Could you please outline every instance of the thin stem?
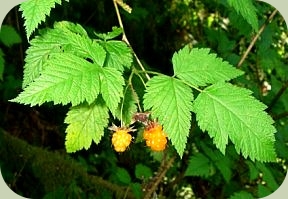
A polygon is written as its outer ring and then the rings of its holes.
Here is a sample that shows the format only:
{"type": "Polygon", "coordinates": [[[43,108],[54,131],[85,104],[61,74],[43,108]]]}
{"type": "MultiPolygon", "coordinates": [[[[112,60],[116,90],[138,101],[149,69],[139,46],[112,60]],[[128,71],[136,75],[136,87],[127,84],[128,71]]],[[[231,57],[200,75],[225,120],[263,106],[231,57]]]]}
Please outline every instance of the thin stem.
{"type": "Polygon", "coordinates": [[[244,61],[246,59],[252,48],[255,44],[257,40],[262,33],[266,27],[272,20],[278,11],[275,9],[266,21],[259,30],[252,40],[249,46],[241,58],[238,64],[237,65],[238,68],[240,68],[244,61]]]}
{"type": "MultiPolygon", "coordinates": [[[[113,0],[113,2],[115,9],[117,17],[119,24],[120,27],[122,28],[123,32],[122,40],[129,46],[132,51],[133,55],[135,58],[137,63],[140,67],[143,72],[145,72],[146,71],[143,65],[133,49],[128,39],[127,38],[124,28],[121,17],[118,6],[118,2],[117,0],[113,0]]],[[[145,74],[146,78],[149,80],[150,80],[150,76],[146,73],[145,74]]]]}
{"type": "Polygon", "coordinates": [[[273,107],[277,102],[286,90],[287,90],[288,86],[288,80],[281,88],[272,100],[266,111],[269,112],[270,112],[273,107]]]}
{"type": "Polygon", "coordinates": [[[277,115],[275,115],[272,117],[274,120],[278,120],[285,117],[288,117],[288,112],[284,112],[277,115]]]}
{"type": "Polygon", "coordinates": [[[143,198],[144,199],[150,199],[153,192],[155,192],[158,186],[164,177],[166,173],[172,165],[176,157],[175,155],[166,163],[165,159],[167,158],[163,158],[163,160],[159,169],[159,174],[154,177],[155,180],[152,180],[153,183],[150,189],[149,188],[143,198]]]}

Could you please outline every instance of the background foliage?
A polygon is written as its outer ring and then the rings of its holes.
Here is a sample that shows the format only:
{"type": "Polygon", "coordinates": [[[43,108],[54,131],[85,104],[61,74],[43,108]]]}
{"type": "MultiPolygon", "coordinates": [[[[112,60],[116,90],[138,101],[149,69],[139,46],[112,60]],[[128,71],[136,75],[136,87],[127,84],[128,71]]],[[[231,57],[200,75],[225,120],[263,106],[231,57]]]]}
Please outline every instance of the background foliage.
{"type": "MultiPolygon", "coordinates": [[[[270,194],[278,188],[284,179],[287,169],[288,148],[287,143],[287,72],[287,27],[282,17],[270,6],[263,3],[248,0],[242,1],[196,1],[126,1],[132,8],[131,14],[122,9],[120,11],[127,36],[135,52],[147,70],[161,73],[168,76],[154,76],[147,84],[147,95],[141,81],[133,75],[131,79],[141,102],[144,98],[144,107],[152,109],[166,129],[183,128],[183,132],[189,131],[189,135],[185,133],[176,138],[174,133],[170,135],[171,142],[163,153],[150,152],[138,135],[126,152],[120,154],[113,151],[110,132],[105,127],[115,121],[108,113],[108,108],[116,118],[122,117],[117,106],[123,97],[118,86],[126,85],[130,74],[124,72],[133,60],[129,48],[115,39],[120,39],[121,30],[115,29],[111,32],[112,26],[119,26],[112,1],[100,1],[92,5],[90,1],[51,1],[46,1],[41,11],[36,5],[27,8],[25,3],[11,11],[6,18],[0,32],[1,118],[1,128],[6,132],[1,134],[1,167],[6,181],[12,189],[23,196],[35,198],[114,198],[148,198],[152,196],[162,198],[246,198],[263,197],[270,194]],[[206,113],[213,109],[217,113],[228,107],[218,104],[210,107],[203,102],[211,96],[220,100],[236,101],[243,110],[236,109],[235,115],[245,118],[251,111],[255,113],[266,108],[257,101],[251,100],[251,94],[267,105],[267,111],[275,121],[275,143],[277,161],[272,163],[264,163],[253,160],[271,161],[272,149],[268,148],[258,156],[253,155],[246,159],[249,152],[259,149],[251,137],[257,131],[267,133],[268,139],[274,131],[274,127],[265,125],[273,122],[261,112],[247,125],[251,133],[250,139],[245,139],[246,134],[235,117],[227,128],[238,135],[230,135],[231,143],[227,141],[228,134],[222,129],[227,119],[219,123],[217,131],[221,131],[221,137],[213,134],[215,118],[208,118],[206,113]],[[66,92],[62,80],[71,75],[83,79],[81,87],[85,87],[90,79],[101,79],[100,83],[94,87],[95,93],[82,93],[71,101],[71,92],[66,92]],[[202,77],[207,77],[208,82],[189,76],[185,63],[190,62],[188,46],[193,47],[191,54],[195,54],[199,62],[218,63],[219,67],[207,69],[215,74],[209,78],[209,73],[204,73],[202,77]],[[31,97],[29,93],[39,90],[51,80],[53,73],[44,69],[48,66],[62,75],[58,87],[49,87],[49,94],[40,92],[37,97],[31,97]],[[197,98],[192,108],[187,99],[193,98],[190,87],[183,85],[183,80],[204,90],[197,98]],[[165,111],[174,105],[187,114],[173,115],[178,119],[167,122],[165,111]],[[69,155],[65,153],[65,128],[73,138],[80,138],[78,144],[71,144],[66,136],[66,149],[71,152],[83,147],[87,149],[69,155]],[[175,89],[175,95],[182,100],[170,101],[156,94],[166,89],[175,89]],[[18,101],[31,105],[42,104],[32,108],[7,101],[16,97],[22,88],[28,89],[27,93],[18,95],[18,101]],[[246,75],[238,76],[237,72],[227,72],[226,64],[232,65],[244,71],[246,75]],[[215,78],[227,81],[236,77],[233,83],[241,87],[237,87],[227,83],[217,83],[215,78]],[[99,118],[98,123],[88,122],[86,126],[82,121],[90,121],[92,114],[99,118]],[[83,65],[83,58],[88,59],[81,71],[73,70],[75,65],[83,65]],[[32,24],[27,24],[27,16],[36,18],[32,24]],[[44,64],[40,58],[53,52],[44,64]],[[100,66],[107,64],[108,68],[95,67],[91,70],[92,63],[100,66]],[[192,120],[188,127],[190,108],[196,115],[192,114],[192,120]],[[45,102],[52,100],[65,105],[55,105],[45,102]],[[79,134],[78,129],[87,129],[85,136],[79,134]],[[54,23],[63,20],[80,24],[81,26],[64,22],[54,23]],[[207,48],[227,62],[210,54],[207,48]],[[110,59],[105,62],[105,53],[111,54],[110,59]],[[102,93],[102,97],[94,101],[98,93],[102,93]],[[98,49],[96,55],[88,49],[98,49]],[[89,104],[79,104],[84,98],[89,104]],[[32,16],[28,11],[42,14],[32,16]],[[101,40],[98,44],[89,38],[91,38],[101,40]],[[175,155],[173,145],[181,156],[175,155]],[[238,140],[239,133],[243,138],[244,142],[238,140]],[[230,75],[223,78],[224,70],[230,75]],[[208,83],[216,83],[209,87],[205,87],[208,83]],[[206,129],[213,140],[204,132],[206,129]],[[72,102],[73,108],[66,104],[72,102]],[[244,156],[238,154],[241,149],[244,156]],[[248,88],[254,93],[241,88],[248,88]],[[244,101],[250,106],[245,107],[244,101]],[[258,32],[259,36],[254,44],[258,32]],[[270,156],[265,153],[271,151],[270,156]],[[158,105],[160,99],[163,103],[158,105]],[[33,81],[38,78],[39,82],[33,81]]],[[[126,87],[124,108],[125,112],[123,121],[128,124],[137,102],[130,87],[126,87]]],[[[132,67],[137,67],[134,59],[132,67]]]]}

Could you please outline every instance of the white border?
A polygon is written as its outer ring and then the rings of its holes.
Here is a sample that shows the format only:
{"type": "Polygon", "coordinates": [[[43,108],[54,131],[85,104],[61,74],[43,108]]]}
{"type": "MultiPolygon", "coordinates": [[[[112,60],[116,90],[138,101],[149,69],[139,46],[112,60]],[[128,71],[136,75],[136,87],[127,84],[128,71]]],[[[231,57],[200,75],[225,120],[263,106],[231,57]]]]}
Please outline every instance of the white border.
{"type": "MultiPolygon", "coordinates": [[[[22,2],[24,0],[1,0],[0,5],[0,27],[3,21],[3,20],[8,12],[15,6],[22,2]]],[[[266,0],[262,2],[265,2],[273,6],[281,13],[284,18],[286,22],[287,27],[288,25],[287,23],[288,19],[288,10],[287,12],[288,6],[288,1],[286,0],[266,0]]],[[[280,187],[272,194],[262,199],[273,199],[286,198],[288,194],[288,190],[285,190],[285,188],[288,189],[288,172],[284,181],[280,187]]],[[[1,199],[4,195],[6,197],[4,198],[15,199],[22,199],[24,198],[14,193],[7,185],[3,179],[1,173],[0,182],[0,186],[1,194],[0,192],[1,199]]]]}

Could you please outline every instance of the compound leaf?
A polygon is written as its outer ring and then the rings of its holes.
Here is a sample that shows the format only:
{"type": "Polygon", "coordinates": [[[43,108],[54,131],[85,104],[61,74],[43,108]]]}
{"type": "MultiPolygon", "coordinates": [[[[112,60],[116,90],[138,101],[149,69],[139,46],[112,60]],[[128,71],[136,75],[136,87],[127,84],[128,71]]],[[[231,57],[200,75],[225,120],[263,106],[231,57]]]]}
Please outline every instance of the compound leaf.
{"type": "Polygon", "coordinates": [[[99,143],[101,139],[104,134],[104,129],[108,124],[108,120],[109,116],[107,108],[100,97],[96,101],[89,105],[85,103],[71,108],[67,114],[65,121],[68,125],[66,131],[67,135],[66,136],[66,140],[65,144],[67,152],[75,152],[82,149],[88,149],[93,141],[97,144],[99,143]]]}
{"type": "Polygon", "coordinates": [[[26,0],[20,4],[20,9],[18,10],[23,11],[22,16],[25,19],[24,24],[26,30],[27,38],[29,38],[33,32],[38,26],[41,22],[45,21],[46,15],[49,16],[50,14],[51,9],[54,8],[56,3],[61,4],[61,0],[44,0],[46,1],[38,0],[26,0]]]}
{"type": "Polygon", "coordinates": [[[144,101],[143,101],[145,110],[150,109],[152,110],[152,115],[154,118],[158,118],[159,122],[164,125],[164,130],[167,134],[173,145],[176,149],[179,155],[182,157],[185,147],[187,141],[187,137],[189,133],[191,117],[191,110],[193,97],[192,90],[186,85],[179,80],[171,77],[165,76],[156,76],[147,81],[147,87],[146,92],[144,95],[144,101]]]}
{"type": "Polygon", "coordinates": [[[222,60],[221,58],[217,58],[215,54],[209,54],[210,49],[204,48],[199,49],[197,48],[193,49],[190,51],[188,46],[186,46],[174,54],[172,59],[174,71],[175,76],[195,86],[206,86],[207,84],[211,84],[216,83],[220,81],[228,81],[234,78],[243,74],[243,72],[235,68],[227,62],[222,60]]]}
{"type": "Polygon", "coordinates": [[[195,100],[193,104],[193,110],[196,114],[196,118],[199,126],[203,131],[207,131],[209,135],[213,138],[213,141],[222,153],[225,154],[225,149],[228,142],[228,137],[233,142],[238,153],[242,152],[243,155],[246,159],[248,155],[252,160],[267,161],[275,161],[276,157],[274,146],[275,139],[274,134],[276,130],[273,125],[273,120],[264,110],[266,106],[251,96],[251,91],[247,89],[237,87],[223,82],[215,84],[204,89],[195,100]]]}
{"type": "Polygon", "coordinates": [[[251,25],[255,32],[256,31],[258,30],[258,21],[256,11],[255,5],[254,7],[252,0],[240,0],[242,1],[236,0],[228,0],[229,5],[234,8],[237,12],[239,14],[251,25]]]}
{"type": "Polygon", "coordinates": [[[91,63],[71,54],[65,53],[58,53],[50,55],[52,57],[47,62],[45,68],[49,68],[42,71],[41,76],[27,86],[22,93],[19,94],[16,98],[10,101],[26,104],[30,104],[32,106],[39,104],[40,105],[46,102],[52,101],[56,104],[66,104],[71,102],[73,106],[77,105],[86,100],[89,104],[93,102],[96,98],[100,91],[100,75],[99,77],[100,66],[91,63]]]}
{"type": "Polygon", "coordinates": [[[123,98],[123,91],[124,79],[120,72],[113,68],[109,68],[105,67],[101,69],[100,77],[101,83],[101,93],[106,104],[114,116],[116,114],[115,112],[121,99],[122,96],[123,98]]]}

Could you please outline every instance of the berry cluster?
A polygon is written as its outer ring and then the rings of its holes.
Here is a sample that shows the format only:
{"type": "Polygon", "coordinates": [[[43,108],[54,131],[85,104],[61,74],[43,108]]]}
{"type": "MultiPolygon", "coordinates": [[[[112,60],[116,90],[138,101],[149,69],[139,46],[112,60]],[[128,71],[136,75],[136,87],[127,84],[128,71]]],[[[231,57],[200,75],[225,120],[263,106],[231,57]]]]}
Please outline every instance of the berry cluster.
{"type": "MultiPolygon", "coordinates": [[[[133,123],[136,122],[140,122],[145,128],[144,127],[143,137],[146,142],[146,145],[152,149],[150,150],[157,151],[163,151],[166,147],[167,142],[167,138],[166,134],[163,130],[161,125],[157,122],[149,119],[149,113],[138,113],[134,115],[133,119],[133,123]]],[[[130,144],[132,140],[132,136],[129,132],[137,131],[136,130],[132,128],[122,127],[118,127],[114,125],[108,128],[114,132],[112,136],[112,144],[116,152],[123,152],[127,149],[130,144]]]]}
{"type": "Polygon", "coordinates": [[[146,145],[152,149],[154,151],[163,151],[166,147],[167,142],[166,135],[163,131],[161,125],[155,122],[151,122],[148,126],[146,126],[144,130],[143,137],[146,141],[146,145]]]}

